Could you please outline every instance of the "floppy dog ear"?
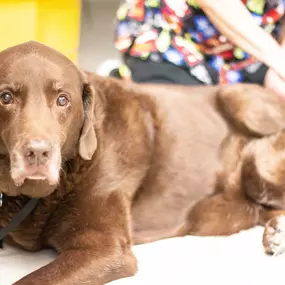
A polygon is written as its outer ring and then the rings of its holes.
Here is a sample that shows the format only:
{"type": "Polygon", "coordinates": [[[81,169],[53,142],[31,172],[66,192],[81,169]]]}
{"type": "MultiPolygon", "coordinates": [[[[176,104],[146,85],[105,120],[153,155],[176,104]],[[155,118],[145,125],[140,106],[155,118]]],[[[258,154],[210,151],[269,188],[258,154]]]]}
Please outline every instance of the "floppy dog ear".
{"type": "Polygon", "coordinates": [[[91,160],[93,155],[94,154],[97,147],[97,140],[95,131],[94,126],[94,100],[95,100],[94,96],[95,92],[93,88],[90,84],[85,81],[83,84],[83,90],[82,95],[84,110],[84,120],[79,141],[79,154],[83,160],[91,160]]]}
{"type": "Polygon", "coordinates": [[[282,98],[273,92],[263,87],[252,84],[238,84],[236,85],[226,85],[221,87],[218,93],[218,101],[223,113],[238,129],[249,132],[255,135],[269,135],[279,131],[285,128],[285,98],[282,98]]]}

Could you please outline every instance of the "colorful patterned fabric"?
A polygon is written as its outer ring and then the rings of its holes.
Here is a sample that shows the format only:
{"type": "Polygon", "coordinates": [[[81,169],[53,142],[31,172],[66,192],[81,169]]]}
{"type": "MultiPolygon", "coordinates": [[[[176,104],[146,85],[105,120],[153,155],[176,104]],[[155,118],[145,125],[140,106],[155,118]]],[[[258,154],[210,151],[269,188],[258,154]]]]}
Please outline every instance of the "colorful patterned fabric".
{"type": "MultiPolygon", "coordinates": [[[[210,70],[214,71],[218,76],[218,83],[235,83],[243,81],[243,70],[254,70],[254,65],[259,63],[250,55],[234,45],[222,35],[218,31],[203,12],[197,5],[195,0],[127,0],[122,3],[117,12],[117,24],[115,44],[116,48],[123,54],[147,60],[151,60],[156,62],[167,61],[179,66],[189,69],[190,74],[206,84],[212,84],[213,80],[210,70]]],[[[254,18],[257,24],[275,37],[278,33],[279,23],[280,19],[284,14],[285,0],[241,0],[248,9],[254,18]]],[[[123,69],[128,75],[130,75],[126,68],[123,69]]]]}

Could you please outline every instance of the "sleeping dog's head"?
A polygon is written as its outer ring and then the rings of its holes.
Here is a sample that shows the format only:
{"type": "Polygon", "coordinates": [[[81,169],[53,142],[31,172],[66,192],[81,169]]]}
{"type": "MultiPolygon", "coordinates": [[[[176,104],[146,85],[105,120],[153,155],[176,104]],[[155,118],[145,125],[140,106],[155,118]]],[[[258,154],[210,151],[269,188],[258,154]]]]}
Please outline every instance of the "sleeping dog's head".
{"type": "Polygon", "coordinates": [[[5,50],[0,53],[0,154],[2,158],[0,172],[0,191],[12,195],[22,194],[37,197],[46,196],[53,190],[59,181],[61,165],[63,161],[72,157],[78,152],[83,159],[91,159],[96,147],[96,139],[93,126],[93,113],[94,95],[91,86],[85,82],[82,74],[71,61],[58,52],[44,45],[34,42],[29,42],[5,50]]]}

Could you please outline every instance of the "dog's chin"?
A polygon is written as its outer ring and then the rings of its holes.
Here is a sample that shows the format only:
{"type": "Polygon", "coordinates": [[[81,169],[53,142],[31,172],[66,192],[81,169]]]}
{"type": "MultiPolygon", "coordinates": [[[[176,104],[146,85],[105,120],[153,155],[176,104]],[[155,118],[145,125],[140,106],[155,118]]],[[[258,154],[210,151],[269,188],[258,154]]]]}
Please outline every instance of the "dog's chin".
{"type": "Polygon", "coordinates": [[[19,188],[20,195],[23,195],[32,198],[43,198],[47,197],[53,193],[57,188],[56,185],[52,185],[45,180],[33,180],[27,179],[22,186],[22,187],[19,188]]]}

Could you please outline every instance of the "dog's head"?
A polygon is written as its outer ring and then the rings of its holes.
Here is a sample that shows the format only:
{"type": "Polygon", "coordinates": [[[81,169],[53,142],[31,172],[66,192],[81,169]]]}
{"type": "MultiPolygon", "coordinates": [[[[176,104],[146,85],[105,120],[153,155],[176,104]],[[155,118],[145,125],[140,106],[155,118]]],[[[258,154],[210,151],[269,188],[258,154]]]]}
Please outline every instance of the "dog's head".
{"type": "Polygon", "coordinates": [[[93,113],[94,96],[92,88],[85,80],[83,75],[70,60],[58,52],[44,45],[34,42],[28,42],[5,50],[0,53],[0,154],[3,160],[9,161],[9,174],[3,161],[0,175],[0,180],[7,180],[9,175],[15,187],[7,184],[7,189],[0,189],[5,193],[13,195],[23,194],[35,197],[47,196],[59,182],[61,163],[74,156],[78,151],[83,159],[91,159],[96,147],[96,139],[93,124],[93,113]]]}

